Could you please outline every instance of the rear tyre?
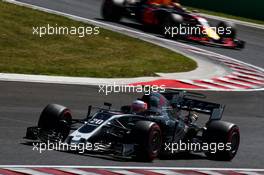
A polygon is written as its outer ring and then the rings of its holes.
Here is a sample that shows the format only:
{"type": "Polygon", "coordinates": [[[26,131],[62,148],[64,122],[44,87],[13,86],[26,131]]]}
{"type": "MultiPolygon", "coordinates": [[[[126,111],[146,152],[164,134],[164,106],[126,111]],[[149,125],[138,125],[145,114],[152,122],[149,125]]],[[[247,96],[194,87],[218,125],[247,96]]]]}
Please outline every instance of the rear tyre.
{"type": "Polygon", "coordinates": [[[101,14],[104,19],[110,21],[117,22],[121,20],[122,16],[123,9],[122,6],[118,5],[113,1],[115,0],[104,0],[104,1],[101,8],[101,14]]]}
{"type": "Polygon", "coordinates": [[[153,161],[156,157],[158,157],[161,147],[162,143],[162,137],[160,128],[156,123],[148,121],[140,121],[138,122],[137,122],[135,127],[133,130],[134,134],[133,136],[136,141],[138,145],[138,147],[136,149],[136,159],[139,161],[145,161],[149,162],[153,161]]]}
{"type": "Polygon", "coordinates": [[[164,36],[164,37],[168,39],[172,39],[173,38],[172,35],[172,29],[173,25],[172,20],[171,18],[164,18],[161,24],[160,30],[160,34],[164,36]]]}
{"type": "Polygon", "coordinates": [[[211,122],[207,124],[207,128],[204,132],[203,134],[203,138],[204,142],[208,143],[208,145],[213,144],[220,145],[218,144],[223,144],[225,145],[224,149],[217,149],[215,153],[209,151],[204,153],[209,159],[216,160],[229,161],[233,159],[238,151],[240,139],[240,135],[238,126],[234,125],[234,124],[223,121],[211,121],[211,122]]]}
{"type": "Polygon", "coordinates": [[[44,130],[52,130],[56,132],[57,133],[62,135],[62,141],[64,141],[69,134],[72,120],[72,116],[69,109],[63,106],[56,104],[50,104],[45,107],[40,116],[38,123],[38,127],[44,130]]]}
{"type": "Polygon", "coordinates": [[[181,15],[175,14],[166,14],[168,15],[163,15],[163,18],[161,20],[161,24],[160,31],[162,35],[166,38],[171,39],[176,39],[180,38],[180,24],[181,24],[183,20],[181,15]]]}

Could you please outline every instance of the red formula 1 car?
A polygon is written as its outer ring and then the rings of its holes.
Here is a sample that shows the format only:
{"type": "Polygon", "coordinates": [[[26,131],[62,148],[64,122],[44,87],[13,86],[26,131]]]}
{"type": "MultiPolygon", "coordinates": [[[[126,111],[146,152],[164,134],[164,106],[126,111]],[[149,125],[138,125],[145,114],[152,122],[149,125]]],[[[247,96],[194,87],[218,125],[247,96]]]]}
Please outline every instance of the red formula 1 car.
{"type": "Polygon", "coordinates": [[[236,38],[236,30],[233,24],[224,22],[220,22],[218,25],[214,27],[209,24],[208,20],[203,17],[199,16],[198,14],[187,11],[176,3],[169,5],[152,4],[145,0],[104,0],[101,11],[103,18],[107,20],[116,22],[120,21],[123,17],[127,18],[132,19],[144,25],[144,29],[151,29],[156,31],[154,32],[158,32],[167,38],[176,39],[186,40],[196,42],[203,44],[235,49],[241,49],[245,47],[245,42],[236,38]]]}

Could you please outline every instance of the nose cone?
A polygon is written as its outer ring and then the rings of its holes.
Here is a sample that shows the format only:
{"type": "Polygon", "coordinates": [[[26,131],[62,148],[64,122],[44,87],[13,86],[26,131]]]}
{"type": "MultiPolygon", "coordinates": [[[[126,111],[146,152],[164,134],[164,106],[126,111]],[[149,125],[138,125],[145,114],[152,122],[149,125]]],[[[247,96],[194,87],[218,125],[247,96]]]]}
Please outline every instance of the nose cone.
{"type": "Polygon", "coordinates": [[[216,31],[209,27],[205,29],[206,32],[208,36],[209,37],[215,40],[219,40],[220,38],[220,36],[215,32],[216,31]]]}

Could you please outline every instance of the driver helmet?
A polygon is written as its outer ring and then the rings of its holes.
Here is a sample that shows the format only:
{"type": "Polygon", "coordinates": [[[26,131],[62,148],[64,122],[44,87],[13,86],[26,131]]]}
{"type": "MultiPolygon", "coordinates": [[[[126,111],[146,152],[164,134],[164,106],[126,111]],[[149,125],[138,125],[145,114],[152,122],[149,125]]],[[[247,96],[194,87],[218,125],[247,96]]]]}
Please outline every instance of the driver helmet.
{"type": "Polygon", "coordinates": [[[131,106],[132,113],[141,113],[147,110],[148,106],[146,105],[148,104],[141,100],[136,100],[134,101],[133,102],[131,106]]]}

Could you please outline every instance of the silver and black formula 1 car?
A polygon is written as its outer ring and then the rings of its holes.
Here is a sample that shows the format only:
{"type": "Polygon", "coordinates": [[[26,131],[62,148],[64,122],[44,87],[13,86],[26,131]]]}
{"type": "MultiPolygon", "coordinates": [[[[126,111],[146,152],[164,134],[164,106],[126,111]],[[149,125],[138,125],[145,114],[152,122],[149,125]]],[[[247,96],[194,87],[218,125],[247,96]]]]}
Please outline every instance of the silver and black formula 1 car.
{"type": "Polygon", "coordinates": [[[201,16],[196,13],[188,11],[181,7],[173,4],[169,6],[155,5],[147,3],[147,0],[104,0],[101,11],[103,18],[107,20],[116,22],[120,21],[123,17],[131,19],[143,25],[145,29],[150,29],[153,31],[157,31],[166,38],[175,39],[185,40],[202,44],[220,47],[236,49],[241,49],[245,47],[245,42],[236,38],[236,32],[235,25],[230,22],[221,22],[216,26],[211,26],[206,18],[201,16]]]}
{"type": "Polygon", "coordinates": [[[153,92],[149,95],[144,95],[140,100],[148,104],[148,109],[140,113],[133,113],[131,110],[131,105],[122,106],[120,110],[111,109],[111,103],[105,103],[106,107],[100,108],[89,106],[87,116],[83,119],[73,119],[70,110],[63,106],[56,104],[49,104],[42,112],[38,122],[38,126],[27,128],[26,137],[27,141],[54,142],[62,142],[70,146],[75,146],[81,144],[91,143],[97,147],[93,150],[89,150],[89,152],[124,158],[128,158],[135,159],[139,161],[151,161],[156,158],[161,158],[174,156],[178,155],[173,153],[183,153],[203,152],[209,159],[216,160],[229,160],[233,159],[237,152],[239,145],[240,138],[239,129],[237,125],[227,122],[221,120],[224,109],[224,105],[203,101],[198,98],[205,98],[204,95],[192,92],[170,90],[161,93],[153,92]],[[198,118],[198,113],[201,115],[210,115],[209,119],[201,127],[197,122],[198,118]],[[188,150],[185,145],[185,150],[176,149],[176,144],[191,144],[195,145],[195,150],[188,150]],[[212,152],[210,149],[203,149],[206,144],[206,148],[210,148],[212,144],[221,146],[212,152]]]}

